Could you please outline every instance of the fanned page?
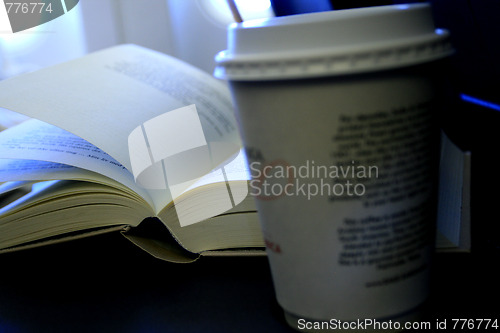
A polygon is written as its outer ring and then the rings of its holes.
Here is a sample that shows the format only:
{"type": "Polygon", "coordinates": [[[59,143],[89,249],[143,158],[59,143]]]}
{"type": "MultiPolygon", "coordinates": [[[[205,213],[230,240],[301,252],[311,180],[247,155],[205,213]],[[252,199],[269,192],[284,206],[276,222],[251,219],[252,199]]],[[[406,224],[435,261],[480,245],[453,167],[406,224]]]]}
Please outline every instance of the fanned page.
{"type": "MultiPolygon", "coordinates": [[[[230,96],[227,87],[206,73],[171,57],[133,45],[122,45],[91,54],[85,57],[0,82],[0,106],[52,124],[73,133],[103,150],[130,171],[132,171],[131,158],[129,154],[129,135],[152,119],[174,110],[194,104],[198,112],[206,141],[232,143],[235,148],[240,146],[236,123],[233,116],[230,96]]],[[[171,200],[167,191],[149,191],[154,198],[156,211],[171,200]]],[[[215,164],[223,162],[228,156],[221,155],[215,164]]]]}
{"type": "Polygon", "coordinates": [[[135,190],[103,175],[83,169],[69,165],[51,162],[35,160],[13,159],[0,159],[0,183],[5,182],[35,182],[57,180],[72,180],[87,181],[110,186],[138,194],[142,198],[153,208],[152,202],[143,189],[135,190]]]}
{"type": "Polygon", "coordinates": [[[79,137],[62,129],[35,119],[30,119],[16,126],[10,128],[0,133],[0,182],[9,181],[53,180],[60,179],[88,180],[116,187],[118,182],[140,195],[153,207],[152,201],[146,190],[136,185],[130,172],[115,160],[103,151],[79,137]]]}
{"type": "Polygon", "coordinates": [[[232,186],[230,182],[235,181],[245,181],[247,182],[251,180],[250,170],[247,167],[246,155],[242,148],[234,158],[235,159],[230,159],[229,163],[223,165],[213,170],[209,173],[199,179],[185,191],[187,192],[193,190],[197,188],[215,183],[222,182],[228,182],[228,186],[232,186]]]}
{"type": "Polygon", "coordinates": [[[122,165],[100,149],[73,134],[54,126],[35,119],[30,120],[6,130],[0,133],[0,157],[3,159],[17,159],[34,160],[52,162],[74,166],[87,170],[96,172],[120,182],[129,187],[134,187],[134,181],[129,171],[125,169],[122,165]]]}

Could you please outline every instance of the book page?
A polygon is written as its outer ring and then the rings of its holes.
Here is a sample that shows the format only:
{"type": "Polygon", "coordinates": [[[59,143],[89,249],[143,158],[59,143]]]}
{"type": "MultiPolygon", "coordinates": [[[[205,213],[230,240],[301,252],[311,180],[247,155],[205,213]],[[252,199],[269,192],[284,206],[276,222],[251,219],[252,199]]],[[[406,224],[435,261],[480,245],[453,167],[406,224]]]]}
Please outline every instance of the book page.
{"type": "Polygon", "coordinates": [[[243,149],[209,173],[199,179],[185,190],[173,200],[179,225],[184,227],[198,223],[217,215],[222,214],[234,208],[244,201],[249,195],[249,190],[247,182],[250,178],[249,170],[246,166],[246,158],[243,149]],[[218,184],[223,186],[216,187],[212,187],[207,191],[209,187],[203,188],[204,186],[218,184]],[[217,198],[216,205],[212,200],[212,198],[217,198]],[[192,191],[191,196],[187,193],[192,191]]]}
{"type": "Polygon", "coordinates": [[[145,198],[146,201],[152,201],[146,191],[135,184],[134,180],[130,172],[110,156],[103,151],[75,135],[57,127],[35,119],[30,119],[16,126],[10,128],[0,133],[0,181],[30,180],[69,179],[84,179],[105,182],[104,177],[93,174],[96,173],[108,177],[124,185],[145,198]]]}
{"type": "Polygon", "coordinates": [[[31,160],[11,159],[0,159],[0,182],[29,181],[63,180],[80,179],[91,178],[86,175],[91,173],[91,172],[68,165],[51,162],[31,160]]]}
{"type": "Polygon", "coordinates": [[[79,137],[73,134],[54,126],[35,119],[31,119],[21,124],[0,132],[0,158],[13,159],[22,159],[54,162],[74,166],[99,173],[123,183],[130,183],[131,175],[121,164],[103,151],[79,137]]]}
{"type": "Polygon", "coordinates": [[[245,154],[243,149],[241,149],[238,155],[237,155],[227,163],[220,167],[213,170],[209,173],[200,179],[188,188],[185,192],[192,190],[199,187],[216,183],[220,182],[243,181],[251,181],[251,175],[246,163],[247,163],[245,154]]]}
{"type": "Polygon", "coordinates": [[[154,203],[145,190],[137,186],[135,190],[100,174],[68,165],[51,162],[32,160],[0,159],[0,183],[4,182],[8,183],[13,182],[39,182],[57,180],[73,180],[88,181],[100,184],[111,186],[131,193],[135,193],[145,200],[153,208],[154,203]]]}
{"type": "Polygon", "coordinates": [[[132,131],[150,119],[168,112],[188,105],[195,104],[199,112],[205,136],[209,142],[231,142],[240,145],[229,92],[226,86],[206,73],[169,56],[133,45],[122,45],[91,54],[79,59],[15,77],[0,82],[0,106],[52,124],[73,133],[105,151],[130,171],[131,167],[128,145],[128,138],[132,131]]]}
{"type": "MultiPolygon", "coordinates": [[[[129,136],[133,133],[140,134],[139,130],[152,120],[174,110],[195,104],[198,113],[208,147],[231,143],[232,149],[223,149],[224,153],[211,160],[211,164],[204,167],[207,172],[236,152],[241,146],[228,88],[210,75],[181,61],[157,52],[133,45],[122,45],[94,53],[78,59],[34,72],[25,74],[0,82],[0,106],[49,123],[73,133],[103,150],[131,172],[132,168],[129,146],[129,136]]],[[[155,210],[158,211],[171,201],[170,187],[160,190],[148,190],[155,203],[155,210]]],[[[163,127],[154,125],[156,134],[163,127]]],[[[170,140],[172,145],[179,144],[179,140],[170,140]]]]}

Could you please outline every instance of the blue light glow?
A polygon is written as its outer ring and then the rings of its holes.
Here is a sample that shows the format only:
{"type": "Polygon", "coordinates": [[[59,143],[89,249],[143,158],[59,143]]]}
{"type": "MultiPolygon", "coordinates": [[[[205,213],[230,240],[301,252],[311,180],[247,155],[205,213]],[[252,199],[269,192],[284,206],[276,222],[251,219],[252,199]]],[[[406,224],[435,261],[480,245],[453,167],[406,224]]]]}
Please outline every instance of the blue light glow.
{"type": "Polygon", "coordinates": [[[402,4],[397,7],[397,8],[401,10],[405,10],[410,8],[410,5],[408,4],[402,4]]]}
{"type": "Polygon", "coordinates": [[[487,101],[464,94],[461,94],[460,97],[463,101],[475,104],[484,107],[497,111],[500,111],[500,105],[487,101]]]}

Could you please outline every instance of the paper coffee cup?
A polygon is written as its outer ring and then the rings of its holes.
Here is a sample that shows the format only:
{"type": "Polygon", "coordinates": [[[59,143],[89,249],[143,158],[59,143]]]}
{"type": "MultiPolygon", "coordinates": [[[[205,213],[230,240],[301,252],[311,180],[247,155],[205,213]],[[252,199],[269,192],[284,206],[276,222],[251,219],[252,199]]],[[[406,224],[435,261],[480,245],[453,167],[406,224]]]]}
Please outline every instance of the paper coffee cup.
{"type": "Polygon", "coordinates": [[[405,322],[428,297],[430,261],[433,250],[439,140],[438,113],[440,60],[452,54],[447,31],[435,29],[429,6],[425,4],[386,6],[307,14],[233,24],[228,31],[228,49],[218,54],[215,76],[229,81],[252,178],[250,185],[255,196],[278,301],[285,311],[289,324],[298,330],[313,331],[318,328],[335,329],[404,329],[405,322]]]}

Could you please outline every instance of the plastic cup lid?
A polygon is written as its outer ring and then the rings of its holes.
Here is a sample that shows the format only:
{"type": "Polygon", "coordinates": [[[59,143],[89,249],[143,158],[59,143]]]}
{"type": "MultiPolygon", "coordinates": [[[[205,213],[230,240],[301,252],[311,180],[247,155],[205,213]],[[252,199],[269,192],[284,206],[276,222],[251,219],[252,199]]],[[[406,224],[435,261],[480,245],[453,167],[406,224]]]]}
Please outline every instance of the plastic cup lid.
{"type": "Polygon", "coordinates": [[[232,24],[228,28],[228,48],[216,55],[216,65],[214,76],[222,79],[237,80],[266,80],[303,78],[360,73],[390,69],[424,63],[446,57],[453,53],[448,31],[435,28],[429,4],[407,4],[361,8],[287,16],[232,24]]]}

